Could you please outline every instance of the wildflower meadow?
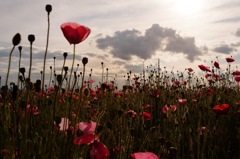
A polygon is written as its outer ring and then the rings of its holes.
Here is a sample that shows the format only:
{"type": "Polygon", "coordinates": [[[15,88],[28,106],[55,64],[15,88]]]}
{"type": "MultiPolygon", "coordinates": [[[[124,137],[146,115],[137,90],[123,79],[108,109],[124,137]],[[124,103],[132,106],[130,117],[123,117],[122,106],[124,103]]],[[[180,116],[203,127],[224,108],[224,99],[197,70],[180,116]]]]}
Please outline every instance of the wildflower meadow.
{"type": "MultiPolygon", "coordinates": [[[[64,36],[69,43],[69,47],[73,47],[73,52],[69,53],[63,52],[61,71],[56,71],[54,66],[46,68],[50,28],[50,18],[52,6],[48,4],[45,8],[48,20],[46,25],[48,29],[42,69],[38,80],[33,81],[31,76],[32,58],[35,35],[31,34],[27,37],[29,42],[30,51],[29,68],[21,67],[21,52],[24,46],[21,46],[21,33],[16,33],[12,38],[12,48],[9,52],[9,61],[5,81],[1,81],[0,100],[0,158],[7,159],[239,159],[240,151],[240,70],[231,67],[232,63],[236,62],[233,56],[226,58],[227,68],[222,69],[217,57],[212,61],[210,66],[199,64],[199,70],[194,70],[190,67],[178,72],[169,72],[163,68],[148,70],[147,74],[144,69],[142,74],[137,74],[133,72],[126,72],[125,85],[121,88],[117,87],[116,81],[104,80],[98,84],[85,73],[90,58],[83,56],[81,65],[75,65],[75,52],[76,45],[80,45],[91,33],[91,29],[86,26],[73,22],[63,22],[60,28],[64,36]],[[9,80],[12,52],[18,49],[19,59],[18,78],[16,84],[9,80]],[[64,65],[69,54],[73,55],[71,67],[64,65]],[[46,72],[51,72],[50,79],[46,79],[46,72]],[[82,67],[83,72],[77,71],[77,67],[82,67]],[[195,75],[196,71],[201,72],[200,76],[195,75]]],[[[98,64],[103,68],[104,62],[98,64]]],[[[0,76],[6,73],[1,71],[0,76]]]]}

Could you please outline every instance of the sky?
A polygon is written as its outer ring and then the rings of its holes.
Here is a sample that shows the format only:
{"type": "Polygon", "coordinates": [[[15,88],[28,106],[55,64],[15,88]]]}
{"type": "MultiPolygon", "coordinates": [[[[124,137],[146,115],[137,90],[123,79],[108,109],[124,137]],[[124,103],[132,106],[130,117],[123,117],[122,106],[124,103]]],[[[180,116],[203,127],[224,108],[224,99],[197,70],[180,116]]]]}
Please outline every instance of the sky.
{"type": "MultiPolygon", "coordinates": [[[[239,52],[240,42],[240,1],[236,0],[141,0],[117,0],[113,1],[101,0],[90,0],[86,1],[78,0],[43,0],[39,1],[25,0],[18,1],[14,0],[0,0],[0,68],[1,84],[4,85],[8,66],[9,54],[12,48],[12,38],[16,33],[20,33],[22,39],[19,46],[23,46],[21,66],[26,68],[26,73],[28,73],[29,63],[29,46],[28,35],[33,34],[36,39],[33,44],[33,52],[32,81],[42,78],[39,72],[43,70],[43,59],[46,46],[47,32],[47,13],[45,9],[46,4],[52,4],[52,11],[50,14],[50,31],[49,44],[46,65],[46,80],[49,79],[50,67],[54,65],[53,57],[56,57],[56,65],[55,63],[56,74],[60,74],[63,63],[63,53],[67,51],[68,55],[66,65],[71,68],[73,48],[64,37],[60,27],[64,22],[75,22],[88,27],[91,29],[91,33],[87,39],[76,46],[76,57],[74,69],[79,65],[78,73],[82,71],[82,58],[87,57],[89,62],[86,66],[86,81],[89,77],[90,71],[92,70],[91,78],[97,83],[102,81],[102,67],[101,62],[103,62],[105,80],[112,80],[124,84],[128,72],[130,71],[134,74],[139,75],[143,73],[143,68],[147,70],[158,69],[158,63],[162,71],[164,67],[168,70],[183,72],[187,68],[191,67],[196,72],[200,71],[198,65],[203,64],[207,66],[211,66],[211,61],[218,61],[222,70],[225,70],[228,64],[224,58],[232,56],[235,60],[231,67],[233,70],[237,68],[240,62],[240,56],[239,52]],[[108,79],[106,76],[108,67],[108,79]]],[[[18,70],[19,54],[17,46],[12,55],[12,59],[9,80],[15,82],[18,70]]]]}

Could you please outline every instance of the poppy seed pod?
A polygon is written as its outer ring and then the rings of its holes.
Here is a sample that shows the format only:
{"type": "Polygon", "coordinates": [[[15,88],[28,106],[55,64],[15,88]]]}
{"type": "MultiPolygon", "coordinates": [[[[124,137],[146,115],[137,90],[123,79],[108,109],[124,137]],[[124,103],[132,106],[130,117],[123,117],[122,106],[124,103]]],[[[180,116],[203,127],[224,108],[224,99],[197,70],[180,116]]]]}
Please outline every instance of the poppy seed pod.
{"type": "Polygon", "coordinates": [[[35,36],[33,34],[29,34],[31,35],[28,35],[28,39],[31,44],[35,41],[35,36]]]}
{"type": "Polygon", "coordinates": [[[45,8],[45,9],[48,13],[49,14],[52,10],[52,6],[48,4],[47,4],[45,8]]]}
{"type": "Polygon", "coordinates": [[[64,58],[65,60],[68,55],[68,53],[66,52],[63,53],[64,58]]]}
{"type": "Polygon", "coordinates": [[[68,67],[66,67],[68,66],[64,67],[64,71],[67,72],[68,71],[68,67]]]}
{"type": "Polygon", "coordinates": [[[25,73],[25,68],[23,67],[19,69],[19,72],[23,74],[25,73]]]}
{"type": "Polygon", "coordinates": [[[88,63],[88,58],[84,57],[83,56],[82,62],[84,66],[88,63]]]}
{"type": "Polygon", "coordinates": [[[18,32],[17,35],[16,33],[12,40],[13,45],[15,46],[19,44],[21,40],[21,36],[18,32]]]}
{"type": "Polygon", "coordinates": [[[22,46],[19,46],[18,48],[21,53],[22,50],[22,46]]]}

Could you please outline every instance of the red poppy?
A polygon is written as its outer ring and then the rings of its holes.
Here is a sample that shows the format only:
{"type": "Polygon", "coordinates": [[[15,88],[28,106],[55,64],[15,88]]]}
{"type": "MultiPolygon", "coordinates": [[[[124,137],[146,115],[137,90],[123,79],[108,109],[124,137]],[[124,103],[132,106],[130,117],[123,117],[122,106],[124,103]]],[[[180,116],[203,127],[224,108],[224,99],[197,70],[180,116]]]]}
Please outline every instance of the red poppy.
{"type": "Polygon", "coordinates": [[[84,144],[88,145],[93,143],[94,141],[99,139],[98,135],[97,135],[93,133],[84,133],[84,134],[74,139],[74,141],[73,141],[75,145],[79,145],[84,144]]]}
{"type": "Polygon", "coordinates": [[[220,105],[216,105],[213,107],[213,111],[218,115],[224,115],[228,113],[230,109],[229,104],[218,104],[220,105]]]}
{"type": "Polygon", "coordinates": [[[233,76],[237,76],[240,75],[240,71],[238,70],[234,71],[232,74],[233,76]]]}
{"type": "Polygon", "coordinates": [[[210,67],[208,67],[204,65],[200,64],[202,65],[198,65],[198,66],[202,71],[211,72],[210,67]]]}
{"type": "Polygon", "coordinates": [[[230,62],[234,62],[235,60],[231,57],[229,57],[225,59],[227,60],[225,61],[230,62]]]}
{"type": "Polygon", "coordinates": [[[132,154],[131,155],[132,159],[159,159],[159,157],[153,153],[149,152],[137,152],[132,154]]]}
{"type": "Polygon", "coordinates": [[[110,154],[107,148],[102,142],[98,141],[94,141],[94,142],[91,147],[90,154],[91,159],[107,159],[110,154]]]}
{"type": "Polygon", "coordinates": [[[78,145],[82,144],[86,144],[88,145],[92,143],[96,140],[98,140],[98,135],[97,135],[94,133],[96,128],[97,123],[91,121],[90,123],[82,122],[81,122],[75,126],[77,127],[75,128],[79,128],[83,133],[82,135],[74,139],[74,144],[78,145]]]}
{"type": "Polygon", "coordinates": [[[140,112],[140,116],[143,116],[145,120],[151,120],[151,114],[147,112],[140,112]]]}
{"type": "Polygon", "coordinates": [[[193,69],[192,68],[188,68],[186,69],[190,72],[193,72],[193,69]]]}
{"type": "Polygon", "coordinates": [[[88,27],[78,24],[74,22],[66,22],[68,23],[64,23],[61,25],[61,29],[65,37],[71,45],[72,44],[78,44],[86,39],[89,35],[91,31],[88,27]]]}
{"type": "Polygon", "coordinates": [[[215,61],[214,64],[215,67],[219,69],[220,69],[219,63],[215,61]]]}
{"type": "Polygon", "coordinates": [[[187,103],[187,99],[178,99],[178,103],[181,104],[186,104],[187,103]]]}
{"type": "Polygon", "coordinates": [[[237,76],[234,78],[236,82],[240,82],[240,76],[237,76]]]}

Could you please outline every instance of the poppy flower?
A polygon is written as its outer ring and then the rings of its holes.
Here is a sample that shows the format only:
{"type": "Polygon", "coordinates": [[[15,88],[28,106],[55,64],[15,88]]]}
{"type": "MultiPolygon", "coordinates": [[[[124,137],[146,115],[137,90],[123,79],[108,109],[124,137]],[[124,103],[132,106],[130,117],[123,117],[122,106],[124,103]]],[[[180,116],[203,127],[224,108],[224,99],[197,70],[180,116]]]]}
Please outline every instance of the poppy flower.
{"type": "Polygon", "coordinates": [[[132,159],[159,159],[159,157],[153,153],[149,152],[137,152],[132,154],[131,155],[132,159]]]}
{"type": "Polygon", "coordinates": [[[145,120],[151,120],[151,114],[147,112],[140,112],[140,116],[143,116],[145,120]]]}
{"type": "Polygon", "coordinates": [[[215,61],[214,64],[215,67],[219,69],[220,69],[219,63],[215,61]]]}
{"type": "Polygon", "coordinates": [[[228,63],[236,61],[231,57],[227,57],[229,58],[226,58],[226,60],[228,63]]]}
{"type": "Polygon", "coordinates": [[[110,154],[107,148],[102,142],[98,141],[94,141],[94,142],[91,147],[90,154],[91,159],[107,159],[110,155],[110,154]]]}
{"type": "Polygon", "coordinates": [[[238,76],[234,78],[236,82],[240,82],[240,76],[238,76]]]}
{"type": "Polygon", "coordinates": [[[187,99],[178,99],[178,103],[180,104],[184,104],[187,103],[187,99]]]}
{"type": "Polygon", "coordinates": [[[237,76],[240,75],[240,71],[238,70],[234,71],[232,74],[233,76],[237,76]]]}
{"type": "Polygon", "coordinates": [[[83,134],[74,139],[74,144],[78,145],[83,144],[87,144],[87,145],[91,144],[96,140],[98,140],[98,135],[95,134],[95,131],[97,123],[91,121],[90,123],[82,122],[81,122],[75,126],[83,132],[83,134]]]}
{"type": "Polygon", "coordinates": [[[213,111],[218,115],[224,115],[228,113],[230,109],[229,104],[218,104],[220,105],[216,105],[213,107],[213,111]]]}
{"type": "Polygon", "coordinates": [[[193,69],[192,68],[188,68],[186,69],[190,72],[193,72],[193,69]]]}
{"type": "Polygon", "coordinates": [[[78,24],[74,22],[66,22],[68,23],[64,23],[61,25],[61,29],[65,37],[71,45],[72,44],[78,44],[86,39],[89,35],[91,31],[88,27],[78,24]]]}
{"type": "Polygon", "coordinates": [[[210,68],[206,66],[201,64],[202,65],[198,65],[198,66],[202,71],[211,72],[210,68]]]}
{"type": "Polygon", "coordinates": [[[167,112],[169,109],[167,105],[164,105],[163,109],[162,107],[162,112],[164,113],[168,113],[167,112]]]}

